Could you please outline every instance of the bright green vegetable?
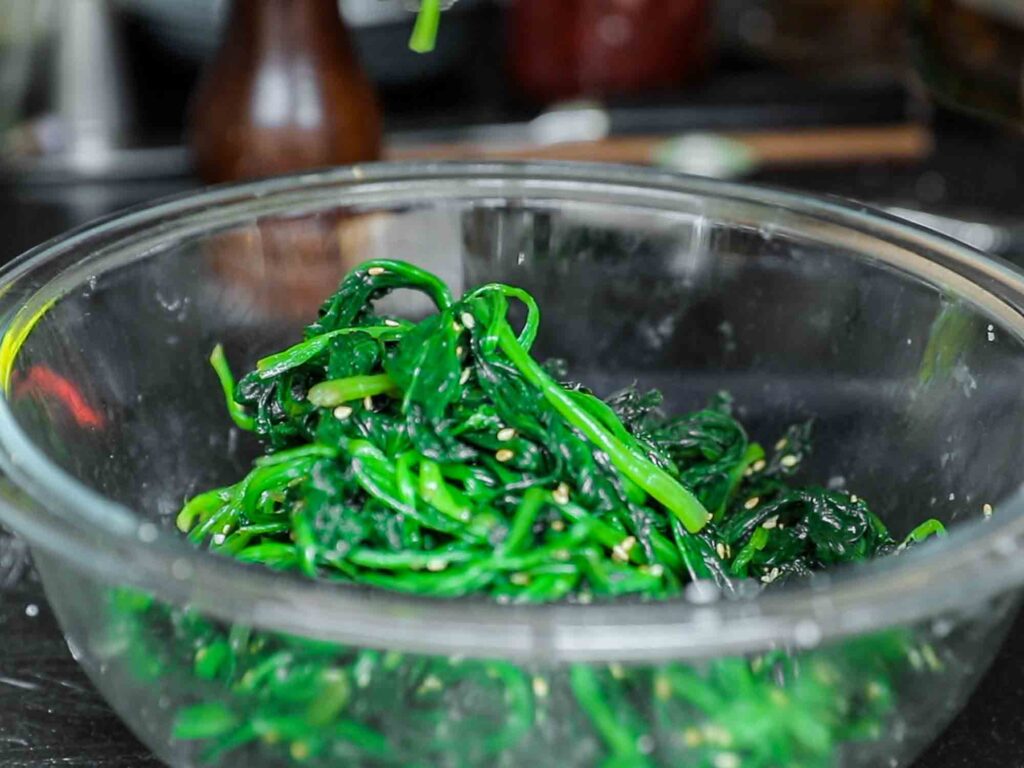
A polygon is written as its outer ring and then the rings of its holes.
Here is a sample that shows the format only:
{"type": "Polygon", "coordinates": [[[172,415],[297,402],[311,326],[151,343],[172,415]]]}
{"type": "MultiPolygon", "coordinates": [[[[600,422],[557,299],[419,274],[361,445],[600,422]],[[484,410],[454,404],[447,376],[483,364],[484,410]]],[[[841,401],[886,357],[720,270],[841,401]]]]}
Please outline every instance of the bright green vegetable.
{"type": "MultiPolygon", "coordinates": [[[[541,319],[534,299],[519,288],[486,284],[456,301],[437,277],[399,261],[373,261],[349,274],[298,345],[263,360],[236,385],[219,346],[211,358],[236,424],[259,435],[268,451],[238,484],[200,494],[186,504],[176,522],[191,539],[227,556],[318,578],[441,598],[481,595],[512,603],[670,598],[694,580],[712,580],[729,589],[741,578],[767,584],[895,551],[897,544],[863,500],[844,492],[798,487],[790,480],[809,450],[807,427],[791,428],[770,455],[749,439],[723,396],[698,413],[666,417],[658,394],[629,389],[603,401],[579,385],[558,381],[530,353],[541,319]],[[430,295],[438,311],[416,323],[380,317],[372,303],[397,287],[430,295]],[[528,317],[518,337],[507,320],[508,298],[524,302],[528,317]]],[[[828,766],[839,743],[880,733],[891,702],[892,681],[913,648],[908,635],[882,636],[801,671],[801,660],[781,650],[751,659],[723,659],[700,671],[676,663],[637,669],[577,665],[536,676],[510,664],[383,654],[217,626],[189,613],[124,598],[117,601],[115,625],[147,674],[200,680],[212,699],[177,713],[176,738],[206,741],[206,761],[230,764],[254,744],[275,752],[283,763],[476,766],[501,755],[507,765],[525,764],[571,738],[581,745],[564,763],[625,766],[680,765],[828,766]],[[557,688],[561,708],[546,709],[557,688]]],[[[944,532],[938,521],[925,522],[901,546],[944,532]]]]}

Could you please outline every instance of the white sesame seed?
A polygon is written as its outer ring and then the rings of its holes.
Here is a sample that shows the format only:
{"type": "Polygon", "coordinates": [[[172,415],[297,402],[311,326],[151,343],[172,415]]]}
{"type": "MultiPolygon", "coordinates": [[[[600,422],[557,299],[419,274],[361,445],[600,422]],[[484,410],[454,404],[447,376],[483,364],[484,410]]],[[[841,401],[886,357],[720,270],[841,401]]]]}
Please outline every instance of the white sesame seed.
{"type": "Polygon", "coordinates": [[[796,455],[788,454],[781,458],[780,463],[783,467],[787,468],[791,468],[798,464],[799,460],[796,455]]]}
{"type": "Polygon", "coordinates": [[[649,567],[649,571],[650,575],[656,578],[660,578],[664,575],[665,571],[664,567],[660,564],[655,564],[649,567]]]}
{"type": "Polygon", "coordinates": [[[708,742],[722,746],[728,746],[732,744],[733,740],[732,734],[724,728],[714,723],[711,723],[704,726],[703,731],[704,737],[708,742]]]}
{"type": "Polygon", "coordinates": [[[368,395],[363,399],[363,404],[365,409],[372,411],[373,409],[373,400],[372,396],[368,395]]]}
{"type": "Polygon", "coordinates": [[[560,549],[553,552],[552,555],[553,559],[564,562],[571,559],[571,554],[568,550],[564,549],[560,549]]]}
{"type": "Polygon", "coordinates": [[[524,586],[530,584],[530,578],[528,574],[522,572],[518,572],[512,574],[509,578],[512,583],[518,586],[524,586]]]}
{"type": "Polygon", "coordinates": [[[425,677],[418,691],[423,692],[437,691],[442,690],[443,685],[440,679],[435,675],[432,674],[425,677]]]}
{"type": "Polygon", "coordinates": [[[943,664],[937,655],[932,645],[926,643],[922,648],[922,655],[929,668],[935,671],[937,671],[943,668],[943,664]]]}
{"type": "Polygon", "coordinates": [[[535,676],[532,681],[532,686],[535,696],[539,698],[543,698],[547,696],[549,692],[549,687],[547,682],[543,677],[535,676]]]}
{"type": "Polygon", "coordinates": [[[516,437],[517,433],[515,429],[510,427],[507,427],[500,430],[497,434],[497,439],[502,442],[506,442],[510,441],[516,437]]]}
{"type": "Polygon", "coordinates": [[[987,503],[982,506],[983,515],[986,517],[991,517],[994,511],[992,505],[987,503]]]}
{"type": "Polygon", "coordinates": [[[577,598],[578,603],[584,605],[590,604],[593,600],[593,595],[589,592],[580,592],[577,598]]]}
{"type": "Polygon", "coordinates": [[[462,323],[466,329],[472,330],[475,326],[476,321],[474,316],[468,312],[463,312],[460,317],[462,323]]]}
{"type": "Polygon", "coordinates": [[[716,768],[740,768],[741,762],[739,757],[736,753],[730,752],[721,752],[715,756],[713,763],[716,768]]]}
{"type": "MultiPolygon", "coordinates": [[[[689,747],[693,748],[698,746],[702,743],[703,738],[699,730],[693,727],[689,727],[684,731],[683,736],[685,744],[689,747]]],[[[668,687],[667,682],[665,687],[668,687]]],[[[667,700],[668,696],[665,697],[667,700]]]]}
{"type": "Polygon", "coordinates": [[[780,451],[784,449],[788,444],[787,438],[781,438],[775,445],[775,450],[780,451]]]}
{"type": "Polygon", "coordinates": [[[333,416],[339,420],[344,420],[350,417],[354,410],[350,406],[340,405],[333,410],[333,416]]]}
{"type": "Polygon", "coordinates": [[[568,485],[562,481],[552,493],[552,497],[555,502],[559,504],[564,504],[568,503],[570,497],[570,493],[568,485]]]}
{"type": "Polygon", "coordinates": [[[389,318],[384,320],[384,324],[389,327],[400,327],[400,323],[394,320],[389,318]]]}
{"type": "Polygon", "coordinates": [[[427,570],[433,572],[439,572],[443,571],[447,568],[448,564],[444,559],[436,558],[428,561],[426,565],[427,570]]]}
{"type": "Polygon", "coordinates": [[[500,462],[505,463],[513,459],[515,455],[513,451],[509,449],[499,449],[495,454],[495,458],[500,462]]]}
{"type": "Polygon", "coordinates": [[[720,558],[725,559],[727,555],[726,554],[726,550],[724,544],[720,541],[716,546],[716,552],[720,558]]]}
{"type": "Polygon", "coordinates": [[[763,523],[762,527],[767,530],[775,529],[778,525],[778,517],[777,515],[770,518],[763,523]]]}
{"type": "Polygon", "coordinates": [[[219,533],[213,536],[212,540],[215,545],[219,545],[223,544],[226,539],[226,535],[219,533]]]}
{"type": "Polygon", "coordinates": [[[614,679],[620,680],[625,678],[625,671],[623,667],[620,663],[614,662],[608,665],[609,671],[614,679]]]}
{"type": "Polygon", "coordinates": [[[644,734],[637,738],[636,744],[638,751],[645,755],[650,754],[654,751],[656,744],[655,739],[649,734],[644,734]]]}
{"type": "Polygon", "coordinates": [[[383,274],[387,271],[381,267],[373,267],[368,269],[367,273],[371,276],[378,276],[383,274]]]}
{"type": "Polygon", "coordinates": [[[551,523],[551,529],[557,532],[561,532],[565,530],[565,525],[564,521],[560,520],[556,520],[551,523]]]}
{"type": "Polygon", "coordinates": [[[748,499],[744,504],[744,508],[748,510],[755,508],[758,504],[760,500],[759,497],[755,496],[748,499]]]}
{"type": "Polygon", "coordinates": [[[460,376],[460,385],[465,385],[468,381],[472,373],[472,369],[468,368],[464,368],[460,376]]]}
{"type": "Polygon", "coordinates": [[[463,326],[461,325],[457,322],[453,322],[453,329],[456,334],[461,333],[463,330],[463,326]]]}
{"type": "Polygon", "coordinates": [[[463,356],[464,352],[464,347],[461,346],[457,346],[455,351],[457,356],[461,358],[463,356]]]}
{"type": "Polygon", "coordinates": [[[755,472],[760,472],[765,469],[766,465],[766,461],[763,459],[758,459],[750,468],[755,472]]]}
{"type": "Polygon", "coordinates": [[[629,536],[613,547],[613,559],[622,562],[627,562],[629,559],[629,553],[635,545],[637,540],[634,536],[629,536]]]}

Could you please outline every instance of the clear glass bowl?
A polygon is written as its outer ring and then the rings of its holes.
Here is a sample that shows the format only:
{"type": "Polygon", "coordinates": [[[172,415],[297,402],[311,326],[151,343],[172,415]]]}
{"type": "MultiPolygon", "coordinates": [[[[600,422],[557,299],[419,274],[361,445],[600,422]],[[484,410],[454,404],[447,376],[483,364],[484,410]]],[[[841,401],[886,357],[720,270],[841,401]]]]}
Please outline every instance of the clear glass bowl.
{"type": "MultiPolygon", "coordinates": [[[[1024,281],[1016,270],[922,229],[849,204],[622,167],[487,164],[366,166],[201,192],[126,213],[48,243],[8,266],[0,277],[0,367],[6,396],[0,403],[0,518],[27,538],[73,653],[133,731],[171,766],[245,765],[774,766],[895,766],[906,764],[956,712],[994,654],[1018,603],[1024,518],[1018,492],[1024,473],[1024,281]],[[718,390],[729,390],[755,438],[772,441],[787,424],[814,418],[817,449],[803,471],[805,481],[847,487],[867,499],[898,535],[932,515],[949,524],[952,534],[893,557],[776,589],[755,600],[698,589],[671,603],[514,607],[469,600],[440,602],[305,580],[196,551],[173,529],[173,513],[195,491],[237,479],[258,447],[232,429],[206,357],[222,341],[237,371],[288,342],[349,266],[379,256],[425,264],[458,288],[495,279],[535,292],[546,316],[537,352],[567,359],[575,376],[605,391],[634,381],[664,390],[670,409],[698,408],[718,390]]],[[[413,317],[425,308],[400,292],[387,300],[413,317]]]]}

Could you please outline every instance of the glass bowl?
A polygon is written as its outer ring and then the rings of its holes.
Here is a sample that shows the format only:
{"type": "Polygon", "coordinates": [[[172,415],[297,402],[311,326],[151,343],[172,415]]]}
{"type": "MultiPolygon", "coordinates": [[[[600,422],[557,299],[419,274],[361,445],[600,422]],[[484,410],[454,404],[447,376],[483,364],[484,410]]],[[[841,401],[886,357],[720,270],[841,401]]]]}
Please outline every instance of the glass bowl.
{"type": "MultiPolygon", "coordinates": [[[[636,169],[578,165],[367,165],[207,191],[136,209],[46,244],[8,266],[0,277],[0,370],[6,395],[0,402],[0,518],[26,537],[73,654],[135,733],[168,765],[695,766],[897,766],[906,764],[956,712],[992,657],[1018,604],[1024,519],[1018,491],[1024,474],[1024,281],[1018,271],[937,235],[852,204],[636,169]],[[456,288],[499,279],[534,291],[545,315],[537,354],[566,358],[574,375],[603,392],[634,382],[664,390],[669,409],[694,409],[725,389],[755,438],[771,442],[788,425],[814,419],[815,447],[800,479],[856,491],[902,536],[927,517],[939,517],[952,533],[888,558],[753,595],[692,587],[683,600],[654,604],[507,606],[473,600],[435,601],[306,580],[197,551],[173,528],[174,513],[195,491],[236,480],[258,448],[232,428],[206,357],[220,341],[238,372],[291,341],[348,267],[375,257],[404,258],[433,269],[456,288]]],[[[400,292],[387,299],[391,310],[415,316],[426,308],[400,292]]]]}

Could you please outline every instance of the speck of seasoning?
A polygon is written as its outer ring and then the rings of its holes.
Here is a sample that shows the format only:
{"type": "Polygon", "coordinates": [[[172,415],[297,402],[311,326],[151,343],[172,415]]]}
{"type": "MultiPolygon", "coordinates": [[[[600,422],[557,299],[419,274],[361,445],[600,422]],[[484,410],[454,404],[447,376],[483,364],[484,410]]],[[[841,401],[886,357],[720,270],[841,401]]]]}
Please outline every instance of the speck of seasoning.
{"type": "Polygon", "coordinates": [[[301,761],[304,760],[310,756],[310,749],[307,743],[303,741],[295,741],[290,745],[290,749],[289,751],[293,759],[301,761]]]}
{"type": "Polygon", "coordinates": [[[614,679],[621,680],[625,678],[625,670],[621,664],[616,662],[609,664],[609,671],[614,679]]]}
{"type": "Polygon", "coordinates": [[[30,618],[36,618],[39,614],[39,606],[33,603],[31,603],[25,606],[25,612],[26,616],[30,618]]]}
{"type": "Polygon", "coordinates": [[[956,497],[955,493],[950,493],[948,497],[949,502],[950,501],[954,501],[956,497]]]}
{"type": "Polygon", "coordinates": [[[461,333],[463,330],[463,326],[461,325],[457,322],[453,322],[453,329],[456,334],[461,333]]]}
{"type": "Polygon", "coordinates": [[[943,668],[943,664],[937,655],[932,645],[926,643],[921,650],[922,655],[925,662],[931,670],[938,671],[943,668]]]}
{"type": "Polygon", "coordinates": [[[213,544],[218,546],[223,544],[226,539],[225,535],[221,533],[217,533],[212,538],[213,544]]]}
{"type": "Polygon", "coordinates": [[[589,592],[581,592],[577,597],[578,604],[587,605],[593,602],[593,595],[589,592]]]}
{"type": "Polygon", "coordinates": [[[530,582],[530,577],[528,574],[521,572],[517,572],[512,574],[509,578],[512,583],[518,586],[527,586],[530,582]]]}
{"type": "Polygon", "coordinates": [[[787,447],[788,443],[788,439],[784,437],[779,440],[775,445],[775,450],[780,451],[787,447]]]}
{"type": "Polygon", "coordinates": [[[532,680],[532,687],[534,694],[537,698],[544,698],[548,696],[549,692],[549,686],[547,682],[543,677],[535,676],[532,680]]]}
{"type": "Polygon", "coordinates": [[[769,572],[765,574],[760,578],[763,583],[769,584],[775,581],[780,575],[780,571],[778,567],[773,567],[769,572]]]}
{"type": "Polygon", "coordinates": [[[457,356],[461,358],[464,353],[464,347],[460,346],[457,346],[455,351],[457,356]]]}
{"type": "Polygon", "coordinates": [[[565,482],[561,482],[552,493],[553,500],[560,505],[568,503],[570,496],[569,486],[565,482]]]}
{"type": "Polygon", "coordinates": [[[913,668],[919,671],[923,666],[924,662],[920,651],[913,647],[908,653],[908,658],[913,668]]]}
{"type": "Polygon", "coordinates": [[[780,463],[784,468],[792,468],[798,464],[799,460],[795,455],[791,454],[787,454],[781,458],[780,463]]]}
{"type": "Polygon", "coordinates": [[[557,519],[551,523],[551,527],[553,531],[560,532],[564,531],[566,527],[564,521],[557,519]]]}
{"type": "Polygon", "coordinates": [[[716,551],[718,555],[721,559],[725,559],[727,557],[726,552],[725,545],[721,542],[716,543],[716,551]]]}
{"type": "Polygon", "coordinates": [[[766,520],[762,525],[763,529],[770,530],[777,528],[779,519],[777,515],[766,520]]]}
{"type": "Polygon", "coordinates": [[[851,494],[850,498],[850,502],[855,504],[859,502],[859,497],[855,494],[851,494]]]}
{"type": "Polygon", "coordinates": [[[475,326],[475,317],[471,313],[467,312],[463,312],[460,317],[462,323],[466,329],[472,330],[475,326]]]}
{"type": "Polygon", "coordinates": [[[363,400],[363,404],[365,409],[371,411],[373,410],[373,400],[372,396],[367,395],[363,400]]]}
{"type": "Polygon", "coordinates": [[[654,751],[656,744],[654,738],[649,734],[644,734],[637,738],[636,744],[637,750],[642,754],[649,755],[654,751]]]}
{"type": "Polygon", "coordinates": [[[571,554],[568,550],[564,549],[560,549],[553,552],[552,555],[553,559],[564,562],[571,560],[571,554]]]}
{"type": "MultiPolygon", "coordinates": [[[[671,685],[666,677],[659,675],[655,678],[654,685],[655,696],[660,700],[665,701],[671,699],[672,690],[671,685]]],[[[695,729],[690,729],[695,731],[695,729]]]]}
{"type": "Polygon", "coordinates": [[[463,369],[460,378],[460,385],[465,385],[468,381],[471,375],[472,371],[469,367],[463,369]]]}
{"type": "Polygon", "coordinates": [[[766,468],[767,464],[764,459],[758,459],[750,468],[755,472],[760,472],[766,468]]]}
{"type": "Polygon", "coordinates": [[[632,536],[628,536],[619,543],[613,547],[612,556],[614,560],[621,562],[628,562],[630,552],[636,543],[636,538],[632,536]]]}
{"type": "Polygon", "coordinates": [[[759,497],[755,496],[748,499],[744,504],[744,509],[750,510],[756,507],[760,501],[759,497]]]}
{"type": "Polygon", "coordinates": [[[993,513],[993,506],[989,503],[985,503],[982,508],[983,515],[986,517],[991,517],[993,513]]]}
{"type": "Polygon", "coordinates": [[[665,571],[664,567],[660,564],[654,564],[649,567],[648,571],[650,575],[656,578],[660,578],[664,575],[665,571]]]}
{"type": "Polygon", "coordinates": [[[717,724],[711,723],[703,727],[703,734],[706,741],[711,743],[726,747],[730,746],[733,742],[732,734],[727,730],[717,724]]]}
{"type": "Polygon", "coordinates": [[[512,450],[505,448],[507,449],[501,449],[496,452],[495,455],[496,460],[502,463],[506,463],[510,461],[514,458],[515,454],[512,450]]]}
{"type": "Polygon", "coordinates": [[[511,427],[507,427],[500,430],[497,434],[497,439],[502,442],[506,442],[510,441],[516,437],[517,433],[515,429],[511,427]]]}
{"type": "Polygon", "coordinates": [[[444,559],[438,558],[427,560],[426,567],[429,572],[439,572],[443,571],[448,567],[448,563],[444,559]]]}
{"type": "Polygon", "coordinates": [[[389,327],[400,327],[400,323],[392,319],[389,318],[384,320],[384,324],[389,327]]]}
{"type": "Polygon", "coordinates": [[[440,679],[435,675],[431,674],[425,678],[419,687],[419,692],[424,693],[442,690],[443,685],[440,679]]]}
{"type": "Polygon", "coordinates": [[[703,741],[703,737],[698,729],[693,727],[688,727],[683,733],[684,742],[688,747],[693,748],[700,746],[703,741]]]}
{"type": "Polygon", "coordinates": [[[334,417],[339,420],[344,420],[349,418],[353,414],[353,410],[350,406],[340,405],[333,410],[334,417]]]}
{"type": "Polygon", "coordinates": [[[372,267],[366,272],[371,276],[378,276],[383,274],[387,271],[382,267],[372,267]]]}
{"type": "Polygon", "coordinates": [[[740,768],[741,763],[738,754],[731,752],[722,752],[715,756],[713,763],[716,768],[740,768]]]}

